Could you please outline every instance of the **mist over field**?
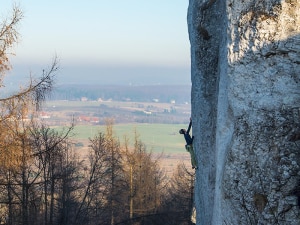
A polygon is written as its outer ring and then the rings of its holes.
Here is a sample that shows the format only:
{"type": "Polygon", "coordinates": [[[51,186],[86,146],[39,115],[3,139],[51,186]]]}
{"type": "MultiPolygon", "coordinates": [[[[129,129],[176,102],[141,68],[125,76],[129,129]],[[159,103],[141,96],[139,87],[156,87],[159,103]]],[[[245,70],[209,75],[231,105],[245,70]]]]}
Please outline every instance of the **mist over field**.
{"type": "MultiPolygon", "coordinates": [[[[106,65],[71,64],[66,64],[62,61],[60,64],[60,68],[56,76],[56,84],[61,85],[79,84],[92,85],[170,85],[191,85],[190,72],[190,68],[183,66],[149,66],[151,65],[144,66],[106,65]]],[[[43,66],[39,65],[38,66],[31,63],[26,64],[16,64],[6,77],[5,80],[6,86],[12,88],[28,81],[29,76],[36,77],[41,76],[43,70],[46,70],[49,65],[45,64],[43,66]]]]}

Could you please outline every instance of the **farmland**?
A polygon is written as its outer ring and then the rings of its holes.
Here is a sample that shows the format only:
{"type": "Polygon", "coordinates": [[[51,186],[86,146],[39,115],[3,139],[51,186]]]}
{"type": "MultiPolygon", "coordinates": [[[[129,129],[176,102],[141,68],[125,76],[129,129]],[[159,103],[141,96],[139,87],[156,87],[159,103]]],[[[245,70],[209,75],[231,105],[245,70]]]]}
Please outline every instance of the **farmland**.
{"type": "Polygon", "coordinates": [[[116,124],[142,123],[178,124],[186,123],[189,119],[190,115],[190,106],[188,103],[178,104],[172,102],[168,103],[152,102],[142,102],[114,101],[110,100],[106,101],[69,101],[66,100],[62,101],[48,101],[45,106],[44,109],[48,116],[48,122],[54,125],[68,121],[73,116],[79,124],[85,124],[89,122],[92,124],[105,124],[105,118],[113,118],[116,124]],[[98,118],[97,122],[88,120],[88,118],[98,118]],[[80,117],[84,118],[80,122],[80,117]]]}
{"type": "Polygon", "coordinates": [[[189,156],[184,147],[185,143],[183,137],[179,135],[178,130],[187,126],[189,121],[190,113],[189,104],[184,104],[149,102],[111,101],[47,101],[44,106],[40,117],[53,128],[57,129],[61,129],[71,124],[73,119],[75,126],[73,132],[72,141],[76,144],[76,148],[84,157],[88,151],[89,139],[93,137],[99,132],[105,132],[105,122],[108,118],[114,120],[113,129],[115,136],[119,138],[121,145],[124,143],[124,137],[126,136],[132,144],[135,132],[139,135],[139,139],[146,145],[148,151],[152,151],[154,155],[164,154],[161,160],[162,166],[166,171],[172,171],[179,162],[188,162],[189,156]]]}
{"type": "MultiPolygon", "coordinates": [[[[146,145],[148,150],[151,150],[155,153],[163,152],[167,154],[181,153],[184,147],[183,137],[178,134],[178,130],[182,127],[187,125],[169,124],[118,124],[113,126],[113,128],[116,137],[118,137],[121,143],[124,141],[124,137],[128,138],[132,141],[134,137],[134,133],[136,132],[141,140],[146,145]]],[[[105,132],[105,125],[79,125],[75,126],[74,133],[74,139],[81,140],[85,141],[94,136],[99,132],[105,132]]]]}

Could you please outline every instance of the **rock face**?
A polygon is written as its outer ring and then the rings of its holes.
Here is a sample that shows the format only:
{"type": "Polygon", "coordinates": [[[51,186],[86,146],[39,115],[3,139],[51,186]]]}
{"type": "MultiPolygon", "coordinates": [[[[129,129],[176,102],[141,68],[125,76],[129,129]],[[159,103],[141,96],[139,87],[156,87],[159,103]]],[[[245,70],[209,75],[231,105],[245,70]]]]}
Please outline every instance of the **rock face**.
{"type": "Polygon", "coordinates": [[[197,224],[205,225],[236,224],[300,224],[300,0],[189,0],[188,23],[191,47],[192,81],[192,109],[194,144],[199,166],[196,176],[195,201],[197,212],[197,224]]]}

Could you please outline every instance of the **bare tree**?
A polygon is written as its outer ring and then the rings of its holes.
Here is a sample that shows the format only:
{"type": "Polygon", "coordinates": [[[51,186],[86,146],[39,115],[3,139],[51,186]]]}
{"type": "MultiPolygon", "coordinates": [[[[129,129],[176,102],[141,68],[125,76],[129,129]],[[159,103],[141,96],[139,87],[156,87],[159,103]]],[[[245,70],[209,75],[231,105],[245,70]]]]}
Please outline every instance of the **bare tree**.
{"type": "Polygon", "coordinates": [[[159,216],[158,210],[161,204],[162,191],[164,187],[163,179],[165,178],[163,173],[160,168],[158,163],[160,158],[158,156],[156,160],[153,156],[151,152],[147,152],[146,145],[139,139],[139,135],[135,131],[134,138],[133,148],[130,148],[129,144],[129,140],[125,138],[124,155],[125,155],[124,164],[124,168],[126,172],[126,177],[129,188],[129,220],[133,222],[137,220],[137,218],[146,218],[157,219],[155,215],[159,216]]]}
{"type": "Polygon", "coordinates": [[[108,158],[107,164],[108,168],[106,173],[108,196],[107,194],[108,200],[108,210],[109,208],[108,214],[110,218],[110,224],[113,225],[116,223],[116,220],[120,220],[120,216],[122,219],[122,209],[124,209],[124,203],[125,201],[124,196],[125,182],[124,178],[123,161],[123,157],[121,152],[120,143],[113,132],[113,120],[109,118],[106,122],[106,135],[105,133],[107,160],[108,158]]]}
{"type": "Polygon", "coordinates": [[[84,166],[84,182],[83,180],[84,189],[81,201],[75,215],[75,224],[95,224],[103,214],[105,202],[105,194],[104,190],[105,184],[104,180],[102,179],[105,175],[107,170],[105,148],[105,135],[101,132],[90,140],[90,144],[89,163],[84,166]]]}
{"type": "Polygon", "coordinates": [[[12,15],[10,19],[5,19],[5,20],[1,22],[0,27],[0,87],[4,86],[3,85],[3,79],[5,72],[11,68],[8,57],[9,52],[8,52],[18,40],[19,36],[19,34],[17,30],[17,27],[23,17],[23,14],[21,10],[16,6],[13,7],[12,15]]]}
{"type": "Polygon", "coordinates": [[[101,221],[101,224],[114,224],[118,221],[122,220],[125,213],[125,206],[127,202],[127,186],[124,178],[123,161],[119,140],[115,136],[113,129],[113,121],[109,118],[106,122],[106,131],[103,133],[99,132],[95,137],[90,139],[90,147],[89,164],[85,165],[85,173],[84,184],[85,190],[81,193],[84,193],[75,216],[76,224],[94,224],[101,221]]]}
{"type": "Polygon", "coordinates": [[[65,143],[65,145],[61,155],[58,160],[58,169],[57,173],[58,177],[58,181],[56,185],[54,190],[57,195],[57,219],[55,224],[68,225],[72,225],[76,223],[74,219],[77,211],[78,211],[79,203],[81,198],[81,194],[83,189],[82,185],[82,161],[78,157],[71,147],[70,143],[65,143]]]}
{"type": "Polygon", "coordinates": [[[195,174],[186,168],[183,163],[177,166],[177,169],[173,175],[164,197],[164,201],[161,209],[166,215],[169,219],[169,224],[176,224],[180,225],[191,224],[191,218],[192,212],[194,205],[194,184],[195,174]]]}
{"type": "MultiPolygon", "coordinates": [[[[28,120],[30,120],[29,115],[34,115],[35,111],[40,108],[42,102],[52,89],[54,77],[58,69],[58,61],[56,56],[49,69],[43,71],[41,77],[37,79],[31,78],[28,84],[15,93],[8,96],[0,95],[0,160],[1,164],[0,169],[2,173],[1,180],[3,189],[5,189],[7,194],[7,199],[3,201],[7,206],[7,224],[13,224],[18,219],[21,224],[29,224],[29,212],[29,203],[34,196],[30,192],[38,176],[36,172],[33,163],[35,158],[33,152],[32,146],[30,144],[30,136],[28,120]],[[17,205],[21,205],[21,218],[15,217],[17,205]]],[[[6,72],[12,68],[9,61],[9,56],[13,54],[12,49],[19,39],[18,26],[24,15],[18,6],[14,6],[11,17],[3,20],[0,25],[0,88],[4,87],[3,82],[6,72]]]]}
{"type": "MultiPolygon", "coordinates": [[[[18,92],[13,94],[10,96],[5,96],[1,95],[0,100],[1,111],[0,112],[0,121],[4,120],[8,118],[16,118],[18,113],[19,112],[25,109],[28,110],[30,106],[34,106],[38,110],[42,102],[52,89],[55,74],[58,69],[58,60],[56,56],[55,56],[51,65],[47,70],[43,70],[40,78],[38,79],[31,78],[28,85],[22,88],[18,92]]],[[[11,51],[13,46],[17,43],[19,36],[17,29],[20,22],[23,17],[23,14],[19,7],[14,6],[12,12],[12,17],[1,22],[0,27],[0,87],[4,87],[3,82],[6,72],[12,68],[9,61],[9,55],[13,54],[11,51]]]]}
{"type": "Polygon", "coordinates": [[[31,144],[33,151],[32,156],[36,158],[36,172],[39,176],[39,184],[43,191],[41,193],[43,201],[43,205],[44,219],[43,218],[44,224],[53,224],[54,218],[54,208],[56,207],[54,197],[57,193],[55,189],[58,182],[58,180],[62,179],[65,168],[62,168],[62,163],[68,155],[67,152],[69,152],[71,147],[67,144],[69,143],[68,139],[74,127],[74,124],[60,132],[55,130],[48,127],[43,124],[40,125],[36,123],[31,127],[31,144]]]}

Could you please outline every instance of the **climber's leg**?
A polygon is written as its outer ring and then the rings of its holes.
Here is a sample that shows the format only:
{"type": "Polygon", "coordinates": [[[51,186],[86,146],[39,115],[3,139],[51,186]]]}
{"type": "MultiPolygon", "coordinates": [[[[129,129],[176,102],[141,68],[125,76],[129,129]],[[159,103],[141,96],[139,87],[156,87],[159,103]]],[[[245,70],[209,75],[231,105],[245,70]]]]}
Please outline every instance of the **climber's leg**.
{"type": "Polygon", "coordinates": [[[191,157],[191,161],[192,167],[197,169],[198,167],[196,159],[193,148],[193,145],[187,145],[186,148],[187,151],[189,152],[191,157]]]}

